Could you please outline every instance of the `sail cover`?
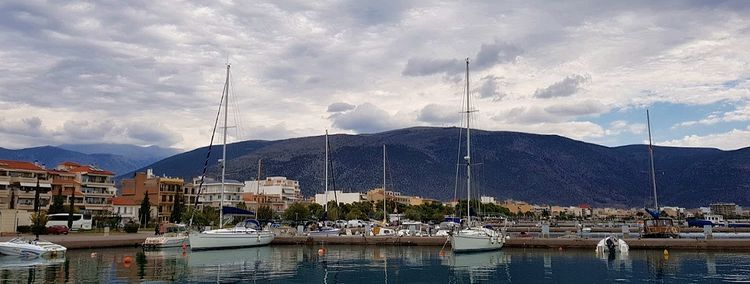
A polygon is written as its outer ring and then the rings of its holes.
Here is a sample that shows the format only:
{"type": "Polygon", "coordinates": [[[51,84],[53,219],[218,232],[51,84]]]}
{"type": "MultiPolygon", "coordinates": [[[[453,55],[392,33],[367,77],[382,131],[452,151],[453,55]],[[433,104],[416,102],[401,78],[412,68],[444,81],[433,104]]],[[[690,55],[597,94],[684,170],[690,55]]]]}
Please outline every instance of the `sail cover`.
{"type": "Polygon", "coordinates": [[[223,215],[228,216],[226,215],[243,216],[254,216],[255,212],[247,210],[234,207],[226,207],[226,206],[222,208],[223,215]]]}

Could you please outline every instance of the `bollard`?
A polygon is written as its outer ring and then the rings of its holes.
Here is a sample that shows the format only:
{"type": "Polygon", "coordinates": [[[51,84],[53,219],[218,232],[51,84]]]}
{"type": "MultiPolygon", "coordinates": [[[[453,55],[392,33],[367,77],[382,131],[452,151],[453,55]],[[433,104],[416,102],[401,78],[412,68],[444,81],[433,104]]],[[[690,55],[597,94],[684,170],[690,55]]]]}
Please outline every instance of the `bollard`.
{"type": "Polygon", "coordinates": [[[104,236],[109,236],[110,231],[110,227],[106,226],[105,228],[104,226],[104,236]]]}
{"type": "Polygon", "coordinates": [[[627,225],[622,225],[622,229],[621,227],[623,237],[621,238],[626,239],[629,237],[630,230],[629,232],[629,226],[627,225]]]}
{"type": "Polygon", "coordinates": [[[704,225],[703,227],[704,231],[704,235],[705,239],[711,239],[713,238],[712,233],[712,225],[704,225]]]}

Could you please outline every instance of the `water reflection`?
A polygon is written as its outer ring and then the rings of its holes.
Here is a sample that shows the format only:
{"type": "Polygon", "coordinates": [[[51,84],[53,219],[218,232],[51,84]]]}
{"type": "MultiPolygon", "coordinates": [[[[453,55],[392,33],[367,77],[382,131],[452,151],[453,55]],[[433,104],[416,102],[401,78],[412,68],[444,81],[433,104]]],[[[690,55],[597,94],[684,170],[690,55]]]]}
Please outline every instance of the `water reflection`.
{"type": "Polygon", "coordinates": [[[592,250],[509,249],[493,252],[441,256],[437,247],[326,246],[326,253],[318,253],[320,246],[272,246],[246,249],[192,252],[179,249],[143,252],[137,249],[79,250],[69,251],[67,259],[48,260],[44,259],[23,260],[16,257],[0,257],[0,281],[40,283],[49,282],[146,282],[155,281],[231,283],[235,282],[258,283],[495,283],[521,282],[594,283],[623,281],[639,283],[656,281],[661,282],[730,281],[750,281],[750,256],[742,253],[720,252],[672,252],[666,257],[662,251],[632,251],[626,255],[598,255],[592,250]]]}

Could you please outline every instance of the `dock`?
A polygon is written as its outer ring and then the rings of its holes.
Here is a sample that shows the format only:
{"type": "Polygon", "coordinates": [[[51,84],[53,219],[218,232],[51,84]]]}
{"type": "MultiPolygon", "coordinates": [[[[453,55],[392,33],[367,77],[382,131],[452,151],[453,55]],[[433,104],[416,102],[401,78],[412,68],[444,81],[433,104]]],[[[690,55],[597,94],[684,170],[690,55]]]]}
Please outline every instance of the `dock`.
{"type": "MultiPolygon", "coordinates": [[[[423,246],[450,247],[446,237],[376,236],[368,236],[357,235],[353,236],[276,236],[271,245],[364,245],[387,246],[423,246]]],[[[702,238],[662,239],[649,239],[625,238],[631,250],[649,249],[704,250],[739,250],[750,251],[750,239],[706,239],[702,238]]],[[[147,237],[153,236],[153,233],[142,232],[135,234],[128,234],[120,233],[107,235],[100,234],[43,235],[39,238],[62,245],[70,249],[83,249],[129,247],[139,247],[147,237]]],[[[531,238],[516,237],[506,240],[505,248],[535,248],[558,249],[594,249],[599,239],[597,238],[531,238]]],[[[0,241],[6,241],[12,238],[8,236],[0,237],[0,241]]],[[[33,235],[23,235],[28,239],[34,239],[33,235]]]]}

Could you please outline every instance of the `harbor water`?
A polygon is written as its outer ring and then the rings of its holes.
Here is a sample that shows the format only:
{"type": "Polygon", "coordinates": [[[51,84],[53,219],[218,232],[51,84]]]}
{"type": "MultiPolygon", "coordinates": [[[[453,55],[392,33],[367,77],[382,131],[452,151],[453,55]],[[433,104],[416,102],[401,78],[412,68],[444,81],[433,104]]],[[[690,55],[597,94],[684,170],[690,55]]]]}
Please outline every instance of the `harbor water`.
{"type": "Polygon", "coordinates": [[[43,259],[26,260],[7,256],[0,257],[0,277],[2,282],[47,283],[123,283],[160,281],[190,283],[200,282],[223,283],[442,283],[610,283],[614,282],[635,283],[653,282],[664,283],[703,283],[737,281],[750,282],[750,253],[744,252],[673,251],[666,254],[659,250],[637,250],[625,255],[598,255],[592,250],[518,249],[512,248],[491,252],[453,255],[449,250],[441,255],[439,247],[395,246],[326,246],[325,252],[320,251],[321,246],[293,246],[289,245],[227,250],[193,252],[180,249],[149,251],[133,248],[82,250],[69,251],[66,259],[47,260],[43,259]]]}

